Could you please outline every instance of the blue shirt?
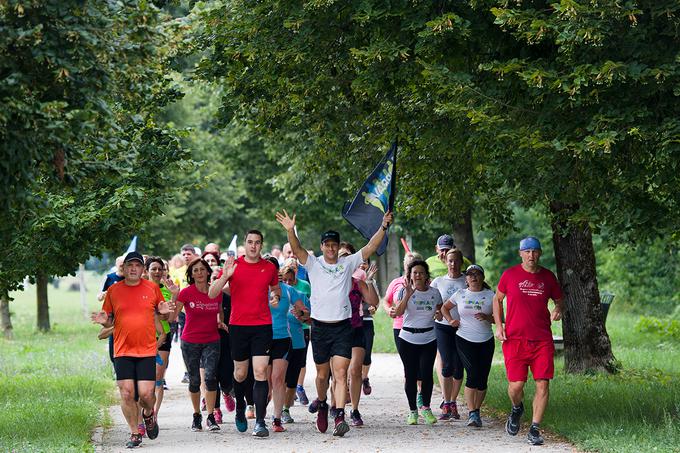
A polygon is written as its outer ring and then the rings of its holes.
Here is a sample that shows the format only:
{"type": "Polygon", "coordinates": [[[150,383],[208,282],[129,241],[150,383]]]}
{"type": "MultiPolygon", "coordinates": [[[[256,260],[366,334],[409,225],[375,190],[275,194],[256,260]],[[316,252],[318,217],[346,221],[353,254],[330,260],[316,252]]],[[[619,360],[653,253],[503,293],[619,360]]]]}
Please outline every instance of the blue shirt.
{"type": "Polygon", "coordinates": [[[308,273],[305,267],[301,265],[298,265],[298,268],[296,277],[307,282],[309,282],[309,278],[308,273]]]}
{"type": "MultiPolygon", "coordinates": [[[[304,326],[295,316],[290,310],[288,313],[288,320],[291,339],[292,349],[303,349],[306,345],[303,330],[304,326]]],[[[305,307],[309,310],[311,310],[310,303],[308,297],[302,293],[298,292],[302,299],[305,307]]]]}
{"type": "Polygon", "coordinates": [[[278,304],[276,308],[269,306],[272,318],[273,339],[291,338],[291,334],[289,328],[288,316],[291,306],[293,306],[297,300],[303,300],[307,298],[302,294],[287,284],[280,282],[281,296],[278,304]]]}

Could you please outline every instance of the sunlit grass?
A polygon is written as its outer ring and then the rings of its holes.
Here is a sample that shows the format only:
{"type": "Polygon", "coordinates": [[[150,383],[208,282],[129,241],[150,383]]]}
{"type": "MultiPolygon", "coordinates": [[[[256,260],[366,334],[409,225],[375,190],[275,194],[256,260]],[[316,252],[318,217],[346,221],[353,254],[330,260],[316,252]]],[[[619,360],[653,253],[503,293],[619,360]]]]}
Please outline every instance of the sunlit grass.
{"type": "MultiPolygon", "coordinates": [[[[35,288],[29,287],[25,292],[12,294],[15,300],[10,303],[14,328],[14,341],[0,340],[0,451],[93,451],[90,439],[95,426],[106,423],[106,408],[113,403],[114,383],[105,345],[96,339],[98,328],[85,319],[81,306],[79,292],[70,292],[62,285],[61,290],[49,289],[52,331],[46,334],[35,332],[35,288]]],[[[95,299],[100,279],[90,278],[89,311],[98,308],[99,304],[95,299]]]]}

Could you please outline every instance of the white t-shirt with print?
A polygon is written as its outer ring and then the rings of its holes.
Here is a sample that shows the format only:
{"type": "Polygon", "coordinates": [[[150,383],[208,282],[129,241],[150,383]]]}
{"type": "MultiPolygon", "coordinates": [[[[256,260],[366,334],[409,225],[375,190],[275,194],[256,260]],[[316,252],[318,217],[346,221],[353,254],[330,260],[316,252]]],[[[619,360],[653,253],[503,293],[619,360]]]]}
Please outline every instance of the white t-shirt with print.
{"type": "Polygon", "coordinates": [[[336,264],[327,264],[323,256],[317,257],[310,255],[305,264],[311,286],[311,295],[310,299],[311,311],[311,318],[323,322],[336,322],[351,318],[351,308],[349,297],[352,286],[352,275],[363,261],[361,250],[353,255],[339,258],[336,264]]]}
{"type": "MultiPolygon", "coordinates": [[[[467,286],[464,274],[456,278],[452,278],[447,275],[435,278],[432,282],[430,286],[437,288],[440,292],[441,297],[444,302],[450,299],[452,295],[461,289],[465,289],[467,286]]],[[[453,320],[460,320],[456,307],[449,311],[453,320]]],[[[435,322],[445,325],[450,325],[446,319],[442,319],[441,321],[437,320],[435,322]]]]}
{"type": "Polygon", "coordinates": [[[491,324],[489,321],[476,319],[475,314],[480,313],[491,315],[493,312],[493,303],[494,292],[487,289],[477,292],[470,291],[468,288],[455,293],[450,300],[458,308],[458,312],[460,316],[460,325],[456,334],[467,341],[478,343],[488,341],[493,335],[491,324]]]}
{"type": "MultiPolygon", "coordinates": [[[[412,296],[408,300],[403,319],[403,327],[423,329],[424,328],[432,328],[431,330],[421,333],[417,333],[409,332],[402,328],[398,337],[410,343],[419,345],[430,343],[436,339],[434,328],[434,316],[437,305],[442,303],[442,299],[439,290],[430,286],[426,291],[422,291],[416,290],[412,296]]],[[[404,294],[404,289],[402,288],[399,293],[397,299],[403,302],[404,294]]]]}

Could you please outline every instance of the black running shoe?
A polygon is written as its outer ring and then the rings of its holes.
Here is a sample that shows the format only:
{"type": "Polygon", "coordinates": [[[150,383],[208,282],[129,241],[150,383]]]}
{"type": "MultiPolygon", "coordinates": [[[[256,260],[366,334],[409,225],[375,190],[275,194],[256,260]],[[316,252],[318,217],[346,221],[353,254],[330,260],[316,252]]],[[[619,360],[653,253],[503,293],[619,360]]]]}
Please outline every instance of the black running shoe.
{"type": "Polygon", "coordinates": [[[195,432],[198,431],[202,431],[202,415],[199,413],[194,413],[193,415],[193,419],[191,427],[191,430],[195,432]]]}
{"type": "Polygon", "coordinates": [[[509,416],[506,423],[506,431],[508,434],[513,436],[517,435],[520,429],[520,421],[522,416],[524,412],[524,407],[522,402],[518,408],[513,407],[509,416]]]}
{"type": "Polygon", "coordinates": [[[157,438],[159,433],[159,429],[156,418],[155,412],[148,416],[147,416],[142,412],[146,433],[149,439],[153,439],[157,438]]]}
{"type": "Polygon", "coordinates": [[[206,426],[209,431],[219,431],[220,429],[219,425],[217,424],[213,414],[208,414],[206,422],[206,426]]]}
{"type": "Polygon", "coordinates": [[[139,446],[142,442],[142,435],[138,433],[134,433],[130,435],[130,440],[126,443],[126,447],[129,448],[134,448],[139,446]]]}
{"type": "Polygon", "coordinates": [[[269,432],[266,426],[265,422],[256,422],[254,430],[252,434],[252,436],[262,438],[267,437],[269,436],[269,432]]]}
{"type": "Polygon", "coordinates": [[[532,424],[527,435],[527,439],[530,444],[535,445],[541,445],[545,442],[537,426],[532,424]]]}

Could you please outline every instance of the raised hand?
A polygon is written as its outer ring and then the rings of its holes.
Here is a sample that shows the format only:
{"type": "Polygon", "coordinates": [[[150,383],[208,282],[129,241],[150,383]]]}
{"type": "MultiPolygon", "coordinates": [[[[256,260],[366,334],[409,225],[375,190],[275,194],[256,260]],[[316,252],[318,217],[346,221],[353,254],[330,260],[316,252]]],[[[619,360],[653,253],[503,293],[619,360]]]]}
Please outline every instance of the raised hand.
{"type": "Polygon", "coordinates": [[[383,217],[382,224],[384,226],[388,226],[392,224],[393,220],[393,214],[391,211],[387,211],[384,215],[383,217]]]}
{"type": "Polygon", "coordinates": [[[378,268],[376,264],[371,264],[366,273],[367,277],[367,280],[374,280],[375,275],[377,274],[378,268]]]}
{"type": "Polygon", "coordinates": [[[290,231],[294,229],[296,216],[297,215],[293,214],[292,219],[284,208],[283,213],[276,212],[276,220],[283,226],[286,231],[290,231]]]}
{"type": "Polygon", "coordinates": [[[163,280],[163,282],[164,286],[174,295],[175,295],[179,294],[180,290],[180,288],[171,278],[167,277],[163,280]]]}
{"type": "Polygon", "coordinates": [[[235,257],[233,256],[229,256],[225,261],[223,268],[224,275],[226,276],[227,280],[230,279],[234,272],[237,266],[235,262],[235,257]]]}

